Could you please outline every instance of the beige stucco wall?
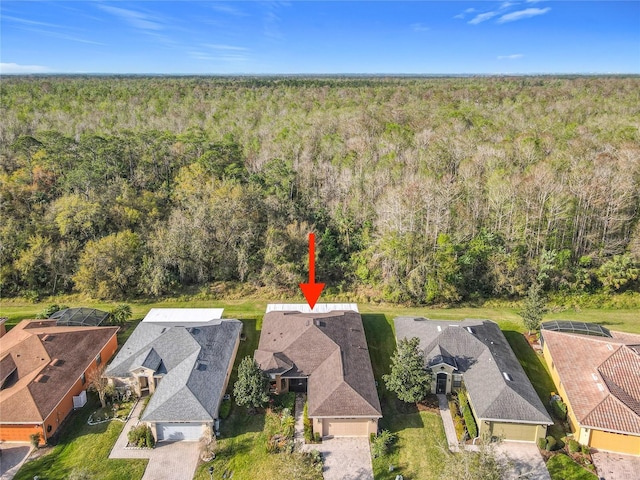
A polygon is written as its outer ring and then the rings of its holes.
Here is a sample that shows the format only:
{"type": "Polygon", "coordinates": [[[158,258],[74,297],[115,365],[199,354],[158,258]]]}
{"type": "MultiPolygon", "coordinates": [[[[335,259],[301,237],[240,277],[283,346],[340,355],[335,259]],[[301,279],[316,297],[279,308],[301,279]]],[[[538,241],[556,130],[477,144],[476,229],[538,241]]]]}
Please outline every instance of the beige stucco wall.
{"type": "Polygon", "coordinates": [[[538,438],[546,437],[546,426],[542,425],[487,421],[480,421],[479,430],[479,434],[481,438],[492,437],[498,437],[506,441],[536,442],[538,438]]]}
{"type": "Polygon", "coordinates": [[[322,419],[314,419],[314,435],[317,430],[323,436],[368,436],[372,433],[377,433],[377,423],[378,419],[356,418],[348,419],[328,418],[322,419]],[[315,429],[317,425],[318,430],[315,429]]]}

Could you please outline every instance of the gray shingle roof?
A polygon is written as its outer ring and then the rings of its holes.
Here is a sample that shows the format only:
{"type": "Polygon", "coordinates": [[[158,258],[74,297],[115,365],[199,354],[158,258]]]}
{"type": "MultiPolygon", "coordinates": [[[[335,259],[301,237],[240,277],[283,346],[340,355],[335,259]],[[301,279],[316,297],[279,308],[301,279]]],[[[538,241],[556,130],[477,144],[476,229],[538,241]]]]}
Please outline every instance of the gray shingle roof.
{"type": "Polygon", "coordinates": [[[459,371],[463,373],[463,379],[471,401],[480,420],[485,419],[546,424],[553,423],[551,419],[503,334],[497,324],[488,320],[466,320],[462,322],[444,321],[434,321],[412,317],[399,317],[394,320],[397,339],[417,337],[420,339],[420,348],[425,352],[425,365],[444,352],[455,359],[459,371]],[[504,371],[511,380],[505,379],[504,371]],[[465,327],[472,327],[472,333],[465,327]]]}
{"type": "Polygon", "coordinates": [[[242,328],[242,323],[237,320],[224,319],[215,321],[202,325],[167,326],[159,323],[143,322],[139,324],[106,371],[106,375],[112,377],[130,377],[132,371],[140,367],[150,368],[158,373],[166,372],[160,381],[142,417],[143,421],[212,421],[216,418],[227,372],[234,359],[234,349],[242,328]]]}

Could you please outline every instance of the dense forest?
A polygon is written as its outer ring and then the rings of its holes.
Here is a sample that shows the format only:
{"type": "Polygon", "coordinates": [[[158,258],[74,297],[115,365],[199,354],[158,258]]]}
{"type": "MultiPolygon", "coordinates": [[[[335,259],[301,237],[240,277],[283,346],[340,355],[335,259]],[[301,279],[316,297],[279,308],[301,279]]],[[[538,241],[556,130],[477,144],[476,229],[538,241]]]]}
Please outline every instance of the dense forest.
{"type": "Polygon", "coordinates": [[[414,78],[6,77],[2,78],[0,132],[0,295],[33,298],[76,291],[107,299],[170,295],[224,281],[294,292],[307,275],[307,232],[317,232],[317,277],[335,293],[346,292],[369,299],[420,304],[448,303],[488,298],[520,298],[534,281],[548,292],[615,292],[640,290],[640,77],[414,78]]]}

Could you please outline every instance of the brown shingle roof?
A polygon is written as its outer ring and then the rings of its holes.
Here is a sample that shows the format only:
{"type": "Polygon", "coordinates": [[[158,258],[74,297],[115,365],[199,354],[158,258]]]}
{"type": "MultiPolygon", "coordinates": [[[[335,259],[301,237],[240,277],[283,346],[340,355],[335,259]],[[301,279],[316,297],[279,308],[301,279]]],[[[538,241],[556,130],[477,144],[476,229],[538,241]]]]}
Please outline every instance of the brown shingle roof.
{"type": "Polygon", "coordinates": [[[586,427],[625,433],[640,436],[640,355],[630,345],[640,344],[640,335],[625,334],[621,335],[612,332],[613,338],[590,336],[543,330],[542,334],[567,396],[579,424],[586,427]]]}
{"type": "Polygon", "coordinates": [[[297,312],[272,311],[265,315],[258,349],[253,356],[265,371],[272,374],[283,374],[287,377],[308,377],[309,417],[343,417],[356,416],[381,417],[381,410],[360,314],[353,311],[336,311],[320,314],[304,314],[297,312]],[[292,368],[286,369],[290,361],[292,368]]]}
{"type": "Polygon", "coordinates": [[[17,367],[17,381],[0,391],[0,422],[42,422],[51,412],[117,331],[118,327],[55,327],[55,321],[33,321],[25,320],[16,326],[3,337],[0,343],[0,354],[3,363],[9,363],[7,358],[11,359],[17,367]],[[43,382],[37,382],[36,378],[47,379],[43,382]],[[52,365],[52,359],[57,359],[56,365],[52,365]]]}

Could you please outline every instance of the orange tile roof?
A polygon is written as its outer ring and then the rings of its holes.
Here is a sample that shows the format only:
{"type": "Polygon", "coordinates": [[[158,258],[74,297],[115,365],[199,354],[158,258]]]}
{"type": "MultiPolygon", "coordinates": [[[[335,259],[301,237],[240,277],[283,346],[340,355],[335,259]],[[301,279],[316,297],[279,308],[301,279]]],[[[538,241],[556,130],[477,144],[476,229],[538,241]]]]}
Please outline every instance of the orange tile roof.
{"type": "Polygon", "coordinates": [[[640,344],[640,335],[627,334],[619,335],[612,331],[613,338],[592,336],[552,331],[542,330],[545,346],[549,351],[563,387],[575,416],[581,426],[640,436],[640,356],[634,346],[640,344]]]}
{"type": "Polygon", "coordinates": [[[51,412],[117,331],[118,327],[55,327],[55,321],[36,321],[24,320],[3,336],[0,342],[0,362],[10,366],[11,362],[15,364],[17,375],[15,380],[9,379],[0,391],[0,423],[42,422],[51,412]],[[60,360],[55,366],[51,364],[52,359],[60,360]],[[39,383],[38,378],[47,380],[39,383]]]}

